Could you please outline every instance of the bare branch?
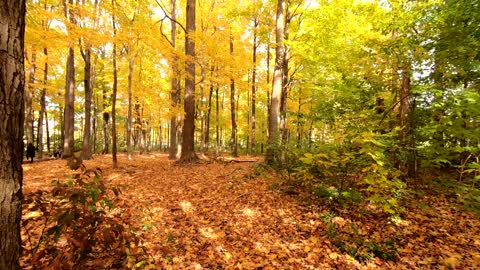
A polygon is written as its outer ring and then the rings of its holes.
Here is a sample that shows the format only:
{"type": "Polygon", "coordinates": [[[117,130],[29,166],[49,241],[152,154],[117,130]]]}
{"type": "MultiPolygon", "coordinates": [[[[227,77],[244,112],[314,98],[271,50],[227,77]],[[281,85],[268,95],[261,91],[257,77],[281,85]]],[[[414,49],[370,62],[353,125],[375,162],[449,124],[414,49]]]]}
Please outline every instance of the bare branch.
{"type": "MultiPolygon", "coordinates": [[[[174,19],[169,16],[165,9],[162,5],[158,0],[155,0],[157,4],[162,10],[164,13],[165,17],[169,19],[171,21],[175,23],[181,27],[186,34],[187,32],[186,28],[181,24],[181,23],[174,19]]],[[[163,19],[162,20],[163,22],[163,19]]]]}

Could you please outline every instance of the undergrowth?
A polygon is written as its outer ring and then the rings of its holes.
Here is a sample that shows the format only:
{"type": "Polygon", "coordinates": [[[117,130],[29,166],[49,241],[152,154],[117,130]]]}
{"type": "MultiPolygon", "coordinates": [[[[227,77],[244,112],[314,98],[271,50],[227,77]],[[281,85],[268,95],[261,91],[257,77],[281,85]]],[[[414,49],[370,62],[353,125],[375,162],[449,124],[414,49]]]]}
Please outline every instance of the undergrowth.
{"type": "Polygon", "coordinates": [[[128,211],[124,211],[116,206],[120,201],[120,190],[116,187],[110,187],[103,178],[100,169],[89,170],[76,174],[66,181],[54,181],[50,190],[39,190],[33,193],[26,193],[23,204],[24,217],[22,221],[23,247],[22,269],[85,269],[134,267],[145,261],[146,255],[140,245],[139,240],[130,224],[131,217],[128,211]]]}

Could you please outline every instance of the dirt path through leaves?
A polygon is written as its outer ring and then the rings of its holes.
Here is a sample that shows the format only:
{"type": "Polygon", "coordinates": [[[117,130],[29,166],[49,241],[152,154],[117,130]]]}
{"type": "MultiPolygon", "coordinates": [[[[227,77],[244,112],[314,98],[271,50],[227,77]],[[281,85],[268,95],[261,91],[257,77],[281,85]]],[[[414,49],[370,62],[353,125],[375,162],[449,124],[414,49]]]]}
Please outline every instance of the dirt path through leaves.
{"type": "MultiPolygon", "coordinates": [[[[105,179],[122,190],[122,203],[116,206],[122,211],[130,211],[134,218],[134,226],[150,258],[143,266],[152,269],[352,269],[359,268],[406,269],[423,266],[414,260],[429,259],[438,266],[450,259],[451,266],[474,266],[478,259],[480,242],[474,234],[478,231],[478,220],[473,220],[474,225],[462,232],[463,242],[469,243],[470,255],[456,257],[457,249],[450,256],[440,257],[440,251],[426,251],[421,259],[415,248],[422,250],[422,242],[403,240],[398,263],[389,262],[376,258],[364,264],[341,252],[331,243],[332,238],[328,236],[328,225],[322,217],[321,207],[303,206],[297,199],[272,189],[273,175],[256,176],[253,163],[221,163],[190,165],[177,165],[161,153],[142,156],[136,156],[130,162],[124,154],[119,156],[120,169],[111,170],[111,158],[107,156],[96,156],[94,160],[85,161],[87,168],[99,167],[103,170],[105,179]]],[[[47,188],[52,179],[67,179],[72,172],[67,169],[63,160],[55,160],[24,165],[24,192],[28,193],[41,188],[47,188]]],[[[414,213],[406,231],[411,238],[419,236],[415,234],[423,231],[424,237],[432,234],[417,226],[429,218],[414,213]]],[[[365,220],[365,224],[359,224],[360,234],[370,234],[392,229],[397,236],[402,228],[375,228],[376,220],[365,220]],[[364,228],[371,228],[372,233],[364,228]]],[[[336,220],[339,231],[345,223],[352,222],[345,216],[336,220]]],[[[456,241],[449,233],[440,243],[447,245],[456,241]]],[[[472,219],[468,216],[463,216],[464,220],[472,219]]]]}

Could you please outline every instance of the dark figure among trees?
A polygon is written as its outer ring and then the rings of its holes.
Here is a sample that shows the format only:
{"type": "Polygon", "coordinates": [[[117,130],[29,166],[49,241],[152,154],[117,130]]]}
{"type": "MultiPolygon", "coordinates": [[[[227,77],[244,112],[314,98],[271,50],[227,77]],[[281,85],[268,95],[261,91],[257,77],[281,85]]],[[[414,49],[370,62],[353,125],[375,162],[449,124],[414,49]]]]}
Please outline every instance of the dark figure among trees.
{"type": "Polygon", "coordinates": [[[33,163],[33,158],[34,160],[36,150],[37,150],[33,144],[34,143],[29,143],[26,150],[26,154],[27,160],[30,159],[30,162],[33,163]]]}

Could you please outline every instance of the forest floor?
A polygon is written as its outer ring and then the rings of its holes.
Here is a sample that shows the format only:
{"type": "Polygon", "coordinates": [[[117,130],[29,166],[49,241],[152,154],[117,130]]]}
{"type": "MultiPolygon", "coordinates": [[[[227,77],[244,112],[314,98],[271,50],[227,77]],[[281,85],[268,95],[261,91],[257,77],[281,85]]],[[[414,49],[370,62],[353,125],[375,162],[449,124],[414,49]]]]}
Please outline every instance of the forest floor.
{"type": "MultiPolygon", "coordinates": [[[[214,162],[189,165],[178,165],[159,152],[146,155],[135,155],[132,161],[123,154],[119,154],[119,169],[112,169],[111,155],[95,156],[93,160],[83,161],[87,168],[100,167],[104,178],[111,185],[121,188],[121,202],[116,207],[133,215],[131,220],[147,258],[142,267],[150,269],[417,269],[480,269],[480,223],[478,218],[472,214],[464,211],[440,194],[416,196],[409,199],[399,217],[395,220],[370,209],[365,205],[334,209],[329,205],[300,193],[290,194],[279,188],[283,180],[274,172],[261,169],[260,162],[214,162]]],[[[66,180],[72,173],[64,160],[51,160],[24,164],[24,192],[26,196],[40,189],[48,189],[53,179],[66,180]]],[[[24,208],[24,219],[30,213],[24,208]]]]}

